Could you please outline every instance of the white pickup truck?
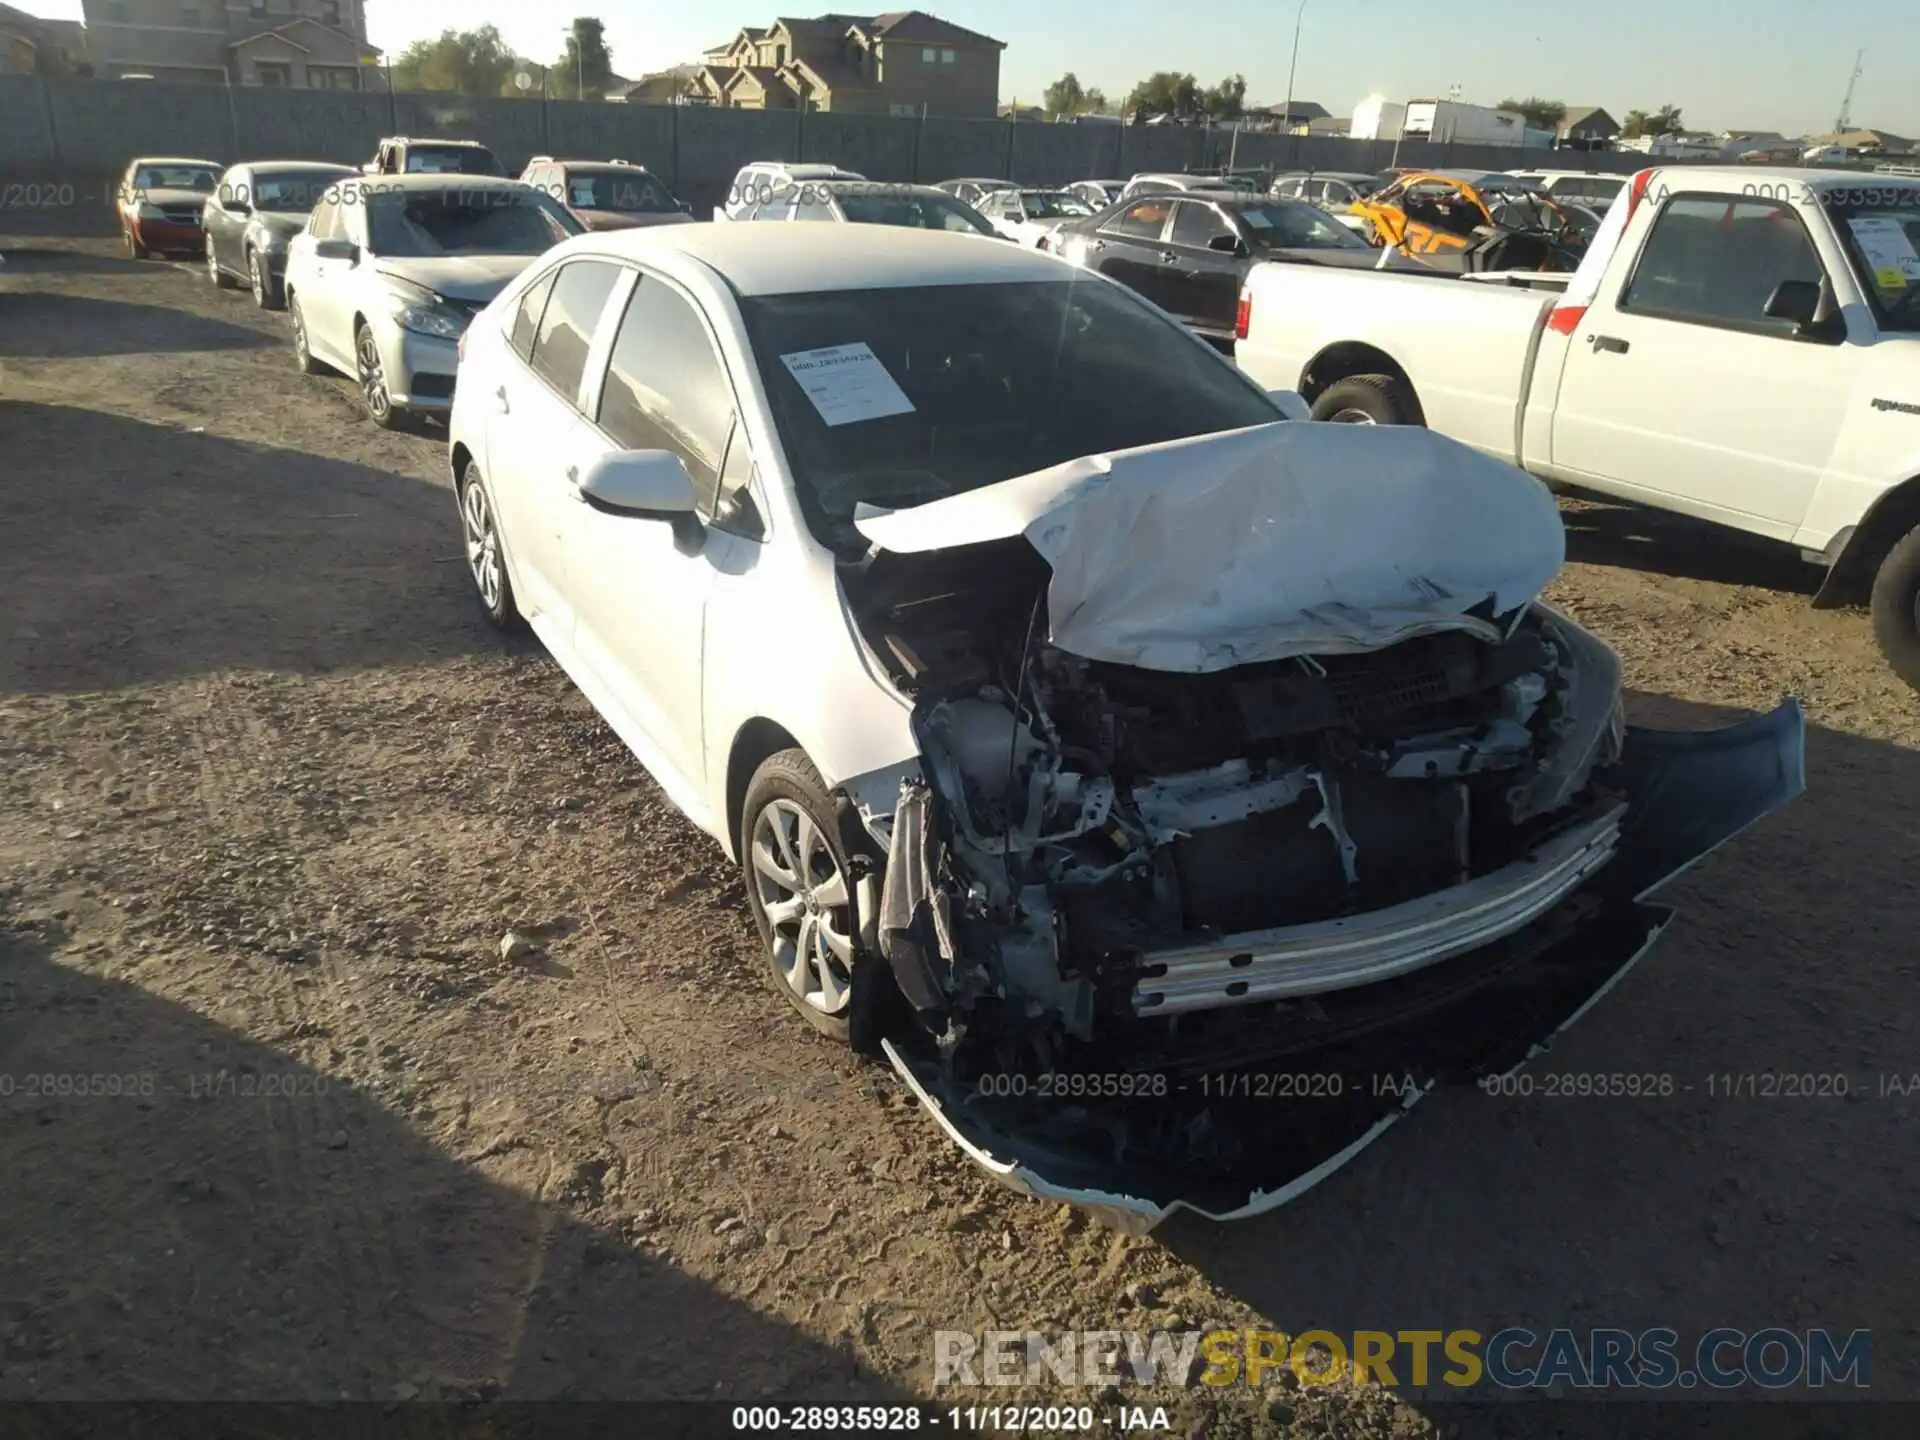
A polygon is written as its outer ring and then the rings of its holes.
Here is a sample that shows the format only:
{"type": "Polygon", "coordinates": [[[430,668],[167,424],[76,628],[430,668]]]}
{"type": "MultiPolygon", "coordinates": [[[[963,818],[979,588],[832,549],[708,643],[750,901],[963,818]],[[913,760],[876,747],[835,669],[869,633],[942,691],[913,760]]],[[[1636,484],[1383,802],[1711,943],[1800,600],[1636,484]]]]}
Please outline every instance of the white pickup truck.
{"type": "Polygon", "coordinates": [[[1920,690],[1920,178],[1846,172],[1688,166],[1642,170],[1612,209],[1564,291],[1457,277],[1260,264],[1249,270],[1238,307],[1236,360],[1263,387],[1298,390],[1322,421],[1427,425],[1551,482],[1669,509],[1791,544],[1827,572],[1816,606],[1869,602],[1878,643],[1897,674],[1920,690]]]}

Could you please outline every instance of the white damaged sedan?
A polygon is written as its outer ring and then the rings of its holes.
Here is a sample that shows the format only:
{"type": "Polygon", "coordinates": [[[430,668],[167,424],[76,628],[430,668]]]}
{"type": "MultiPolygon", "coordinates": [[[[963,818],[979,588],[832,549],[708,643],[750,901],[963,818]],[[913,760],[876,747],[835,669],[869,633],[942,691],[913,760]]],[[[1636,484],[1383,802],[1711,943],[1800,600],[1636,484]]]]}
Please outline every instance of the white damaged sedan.
{"type": "Polygon", "coordinates": [[[1511,1070],[1579,1015],[1636,960],[1669,919],[1650,891],[1802,788],[1798,706],[1718,732],[1667,735],[1623,726],[1619,661],[1603,642],[1538,600],[1564,558],[1554,501],[1521,473],[1427,430],[1314,425],[1128,289],[1029,251],[889,228],[698,225],[579,237],[532,265],[466,331],[450,458],[474,584],[495,625],[526,621],[675,802],[742,864],[771,983],[817,1031],[884,1053],[951,1137],[1004,1182],[1144,1229],[1180,1206],[1223,1219],[1279,1205],[1352,1156],[1433,1084],[1511,1070]]]}

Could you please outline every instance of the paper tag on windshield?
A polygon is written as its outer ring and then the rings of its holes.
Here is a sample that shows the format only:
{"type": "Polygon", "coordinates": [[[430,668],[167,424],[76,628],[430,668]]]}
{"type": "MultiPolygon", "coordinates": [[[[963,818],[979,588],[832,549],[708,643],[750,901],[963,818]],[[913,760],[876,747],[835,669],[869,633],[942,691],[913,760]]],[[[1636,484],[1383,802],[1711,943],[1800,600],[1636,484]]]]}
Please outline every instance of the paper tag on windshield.
{"type": "Polygon", "coordinates": [[[1249,225],[1254,228],[1263,230],[1272,226],[1272,222],[1262,211],[1248,209],[1241,212],[1241,218],[1249,225]]]}
{"type": "Polygon", "coordinates": [[[780,355],[781,360],[809,398],[826,425],[831,427],[914,412],[915,407],[865,342],[854,343],[780,355]]]}
{"type": "Polygon", "coordinates": [[[1900,219],[1890,216],[1865,216],[1851,218],[1848,224],[1880,288],[1897,289],[1920,283],[1920,258],[1900,219]]]}

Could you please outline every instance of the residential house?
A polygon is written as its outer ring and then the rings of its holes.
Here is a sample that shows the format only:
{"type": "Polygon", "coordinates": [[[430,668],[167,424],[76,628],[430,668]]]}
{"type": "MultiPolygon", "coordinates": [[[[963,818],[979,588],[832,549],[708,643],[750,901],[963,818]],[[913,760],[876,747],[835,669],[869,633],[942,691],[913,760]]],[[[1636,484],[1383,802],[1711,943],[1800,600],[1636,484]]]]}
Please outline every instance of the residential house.
{"type": "Polygon", "coordinates": [[[1046,113],[1044,107],[1032,105],[1020,105],[1015,102],[998,107],[999,118],[1034,122],[1046,120],[1046,113]]]}
{"type": "Polygon", "coordinates": [[[84,27],[77,21],[43,19],[10,5],[0,4],[0,74],[58,74],[87,73],[88,55],[84,27]]]}
{"type": "Polygon", "coordinates": [[[1307,121],[1304,126],[1295,126],[1292,133],[1324,138],[1348,138],[1351,130],[1351,119],[1347,117],[1335,117],[1330,116],[1307,121]]]}
{"type": "Polygon", "coordinates": [[[1292,133],[1308,133],[1304,128],[1316,121],[1331,118],[1330,113],[1325,107],[1310,101],[1297,100],[1289,102],[1247,108],[1244,114],[1248,122],[1270,121],[1277,130],[1292,133]]]}
{"type": "Polygon", "coordinates": [[[1555,128],[1555,138],[1561,148],[1577,150],[1603,150],[1612,148],[1620,134],[1621,126],[1605,109],[1595,106],[1569,106],[1555,128]]]}
{"type": "Polygon", "coordinates": [[[1807,137],[1804,142],[1807,149],[1837,147],[1864,155],[1905,155],[1913,153],[1913,140],[1887,132],[1870,129],[1857,129],[1807,137]]]}
{"type": "Polygon", "coordinates": [[[713,104],[749,108],[992,118],[998,108],[1000,55],[1006,44],[917,10],[868,16],[833,13],[809,18],[778,18],[769,28],[745,27],[727,44],[709,49],[689,87],[690,97],[713,104]]]}
{"type": "Polygon", "coordinates": [[[377,66],[381,52],[367,42],[365,0],[83,0],[90,50],[99,75],[107,78],[136,73],[164,82],[228,84],[348,90],[383,89],[386,81],[377,66]]]}
{"type": "Polygon", "coordinates": [[[627,103],[657,105],[678,103],[684,96],[690,84],[695,82],[704,67],[697,64],[687,64],[648,74],[626,85],[619,97],[610,94],[609,98],[623,98],[627,103]]]}

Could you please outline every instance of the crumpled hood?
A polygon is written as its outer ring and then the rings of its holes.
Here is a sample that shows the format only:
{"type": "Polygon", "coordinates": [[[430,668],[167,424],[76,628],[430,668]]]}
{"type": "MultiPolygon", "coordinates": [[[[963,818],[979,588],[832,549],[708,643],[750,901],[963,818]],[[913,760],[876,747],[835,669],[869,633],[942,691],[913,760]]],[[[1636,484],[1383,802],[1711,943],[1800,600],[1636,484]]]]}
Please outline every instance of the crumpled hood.
{"type": "Polygon", "coordinates": [[[376,267],[380,273],[398,278],[450,298],[484,303],[491,300],[538,257],[521,255],[485,255],[392,259],[379,259],[376,267]]]}
{"type": "Polygon", "coordinates": [[[1487,617],[1512,612],[1536,597],[1564,563],[1565,532],[1552,494],[1525,473],[1427,429],[1288,422],[1081,458],[936,502],[894,512],[862,504],[854,517],[858,530],[882,550],[916,553],[1025,535],[1054,571],[1047,596],[1053,646],[1087,658],[1171,672],[1204,673],[1300,655],[1373,651],[1425,633],[1461,629],[1497,634],[1487,617]]]}

